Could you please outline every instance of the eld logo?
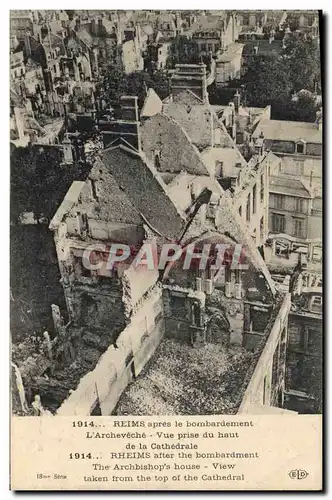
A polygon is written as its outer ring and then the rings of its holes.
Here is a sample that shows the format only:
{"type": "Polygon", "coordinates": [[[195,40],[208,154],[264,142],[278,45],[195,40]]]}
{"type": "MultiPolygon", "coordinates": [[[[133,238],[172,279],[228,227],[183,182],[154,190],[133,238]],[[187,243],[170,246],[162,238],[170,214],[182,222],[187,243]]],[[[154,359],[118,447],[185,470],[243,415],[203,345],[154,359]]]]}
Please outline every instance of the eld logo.
{"type": "Polygon", "coordinates": [[[291,479],[302,479],[306,478],[309,474],[307,471],[299,469],[296,469],[289,472],[289,475],[291,479]]]}

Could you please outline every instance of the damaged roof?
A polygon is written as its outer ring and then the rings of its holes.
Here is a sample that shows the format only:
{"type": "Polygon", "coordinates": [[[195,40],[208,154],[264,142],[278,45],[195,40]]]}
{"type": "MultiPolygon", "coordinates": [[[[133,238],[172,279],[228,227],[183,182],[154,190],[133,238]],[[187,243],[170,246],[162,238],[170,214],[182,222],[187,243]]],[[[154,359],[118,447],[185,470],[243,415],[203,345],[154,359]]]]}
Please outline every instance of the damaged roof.
{"type": "Polygon", "coordinates": [[[172,238],[176,237],[181,231],[184,225],[185,219],[180,210],[171,200],[167,193],[167,187],[155,168],[148,162],[144,156],[133,149],[122,145],[119,145],[103,150],[102,160],[121,188],[136,207],[153,229],[167,237],[172,238]]]}

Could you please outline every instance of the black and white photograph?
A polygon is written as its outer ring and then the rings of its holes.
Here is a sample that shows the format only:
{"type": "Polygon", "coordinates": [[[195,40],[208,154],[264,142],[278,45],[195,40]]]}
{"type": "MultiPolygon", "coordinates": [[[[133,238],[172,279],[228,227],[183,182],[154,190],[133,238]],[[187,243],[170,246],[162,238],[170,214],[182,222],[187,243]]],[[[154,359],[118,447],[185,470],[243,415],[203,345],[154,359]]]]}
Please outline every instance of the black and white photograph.
{"type": "Polygon", "coordinates": [[[321,66],[322,12],[313,10],[10,10],[10,263],[11,415],[22,417],[281,415],[322,414],[323,302],[323,186],[323,96],[321,66]]]}

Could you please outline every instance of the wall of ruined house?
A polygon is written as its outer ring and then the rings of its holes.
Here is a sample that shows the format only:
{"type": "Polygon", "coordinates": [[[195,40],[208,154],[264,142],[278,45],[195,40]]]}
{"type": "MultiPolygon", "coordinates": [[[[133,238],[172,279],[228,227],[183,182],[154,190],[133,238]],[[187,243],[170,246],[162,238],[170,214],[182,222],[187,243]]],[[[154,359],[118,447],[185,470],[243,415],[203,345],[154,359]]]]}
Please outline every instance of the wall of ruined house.
{"type": "Polygon", "coordinates": [[[317,373],[315,373],[315,367],[319,372],[319,367],[322,363],[322,351],[323,335],[322,318],[317,317],[313,317],[309,314],[300,314],[292,313],[289,315],[287,360],[286,371],[286,383],[288,389],[310,393],[312,384],[317,381],[317,373]]]}
{"type": "Polygon", "coordinates": [[[236,194],[234,201],[235,208],[239,211],[241,206],[241,216],[243,220],[248,227],[248,232],[254,239],[257,246],[264,244],[267,236],[268,224],[269,185],[269,181],[267,169],[266,165],[258,170],[253,179],[251,179],[247,185],[244,185],[240,193],[236,194]],[[246,210],[248,197],[250,194],[250,220],[247,222],[247,212],[246,210]],[[256,187],[256,203],[255,208],[253,202],[253,190],[255,185],[256,187]],[[263,199],[261,199],[262,177],[263,175],[263,184],[264,192],[263,199]],[[264,222],[261,229],[261,221],[262,217],[264,222]]]}
{"type": "Polygon", "coordinates": [[[128,293],[128,300],[130,303],[128,310],[133,311],[137,306],[144,296],[156,283],[159,277],[159,273],[157,269],[148,269],[146,265],[143,264],[136,267],[131,266],[124,272],[123,276],[123,280],[124,294],[128,293]]]}
{"type": "Polygon", "coordinates": [[[192,333],[196,331],[196,327],[203,329],[205,305],[205,298],[204,293],[195,291],[191,289],[185,288],[178,285],[166,285],[163,289],[163,300],[165,320],[165,333],[166,337],[175,339],[190,343],[192,339],[192,333]],[[193,318],[192,307],[194,302],[199,305],[199,320],[193,318]]]}
{"type": "Polygon", "coordinates": [[[100,405],[102,415],[111,415],[123,391],[133,378],[137,377],[155,351],[164,335],[165,327],[163,316],[163,305],[161,295],[161,288],[157,287],[144,303],[141,308],[132,318],[130,323],[121,333],[116,341],[117,349],[112,345],[101,357],[95,369],[82,378],[77,388],[63,403],[56,414],[62,416],[69,415],[90,415],[97,403],[100,405]]]}
{"type": "Polygon", "coordinates": [[[198,150],[192,145],[187,135],[181,127],[168,117],[162,114],[158,114],[142,121],[141,134],[141,145],[144,152],[153,164],[154,163],[158,171],[163,172],[179,172],[182,170],[194,175],[208,175],[209,173],[200,158],[198,150]],[[157,153],[159,156],[159,162],[157,166],[155,163],[155,157],[157,153]]]}
{"type": "Polygon", "coordinates": [[[265,336],[256,350],[251,368],[248,372],[244,383],[245,391],[238,413],[246,413],[250,412],[252,406],[257,405],[270,405],[272,389],[272,376],[273,358],[285,328],[287,328],[288,318],[291,303],[290,300],[290,294],[285,294],[279,304],[276,304],[276,310],[272,313],[271,320],[266,328],[265,336]]]}

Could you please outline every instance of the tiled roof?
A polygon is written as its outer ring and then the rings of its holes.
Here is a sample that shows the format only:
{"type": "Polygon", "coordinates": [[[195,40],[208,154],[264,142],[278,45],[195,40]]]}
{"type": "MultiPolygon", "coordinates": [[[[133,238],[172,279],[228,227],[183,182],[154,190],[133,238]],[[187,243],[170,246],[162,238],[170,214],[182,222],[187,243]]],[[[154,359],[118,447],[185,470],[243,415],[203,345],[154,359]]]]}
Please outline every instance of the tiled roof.
{"type": "Polygon", "coordinates": [[[254,138],[259,137],[262,131],[265,139],[273,140],[294,141],[304,140],[311,143],[322,143],[322,131],[318,129],[316,123],[275,120],[263,119],[258,125],[253,135],[254,138]]]}
{"type": "Polygon", "coordinates": [[[114,178],[108,171],[107,167],[98,159],[89,175],[89,179],[98,182],[98,201],[91,198],[89,186],[83,190],[80,198],[81,208],[86,212],[87,216],[97,220],[129,224],[139,224],[143,222],[136,208],[123,190],[122,191],[114,178]]]}
{"type": "Polygon", "coordinates": [[[167,237],[174,238],[181,232],[185,221],[184,216],[181,216],[180,210],[176,207],[167,194],[167,187],[154,167],[148,163],[143,154],[142,155],[122,146],[118,146],[114,148],[109,148],[103,151],[102,160],[121,188],[127,196],[152,227],[167,237]]]}
{"type": "Polygon", "coordinates": [[[221,146],[226,147],[233,147],[233,142],[225,129],[218,119],[216,114],[212,107],[208,104],[187,105],[176,102],[175,103],[165,104],[164,103],[163,110],[166,115],[172,118],[180,124],[188,135],[193,143],[201,149],[210,146],[212,142],[212,129],[214,130],[219,129],[221,133],[221,146]]]}

